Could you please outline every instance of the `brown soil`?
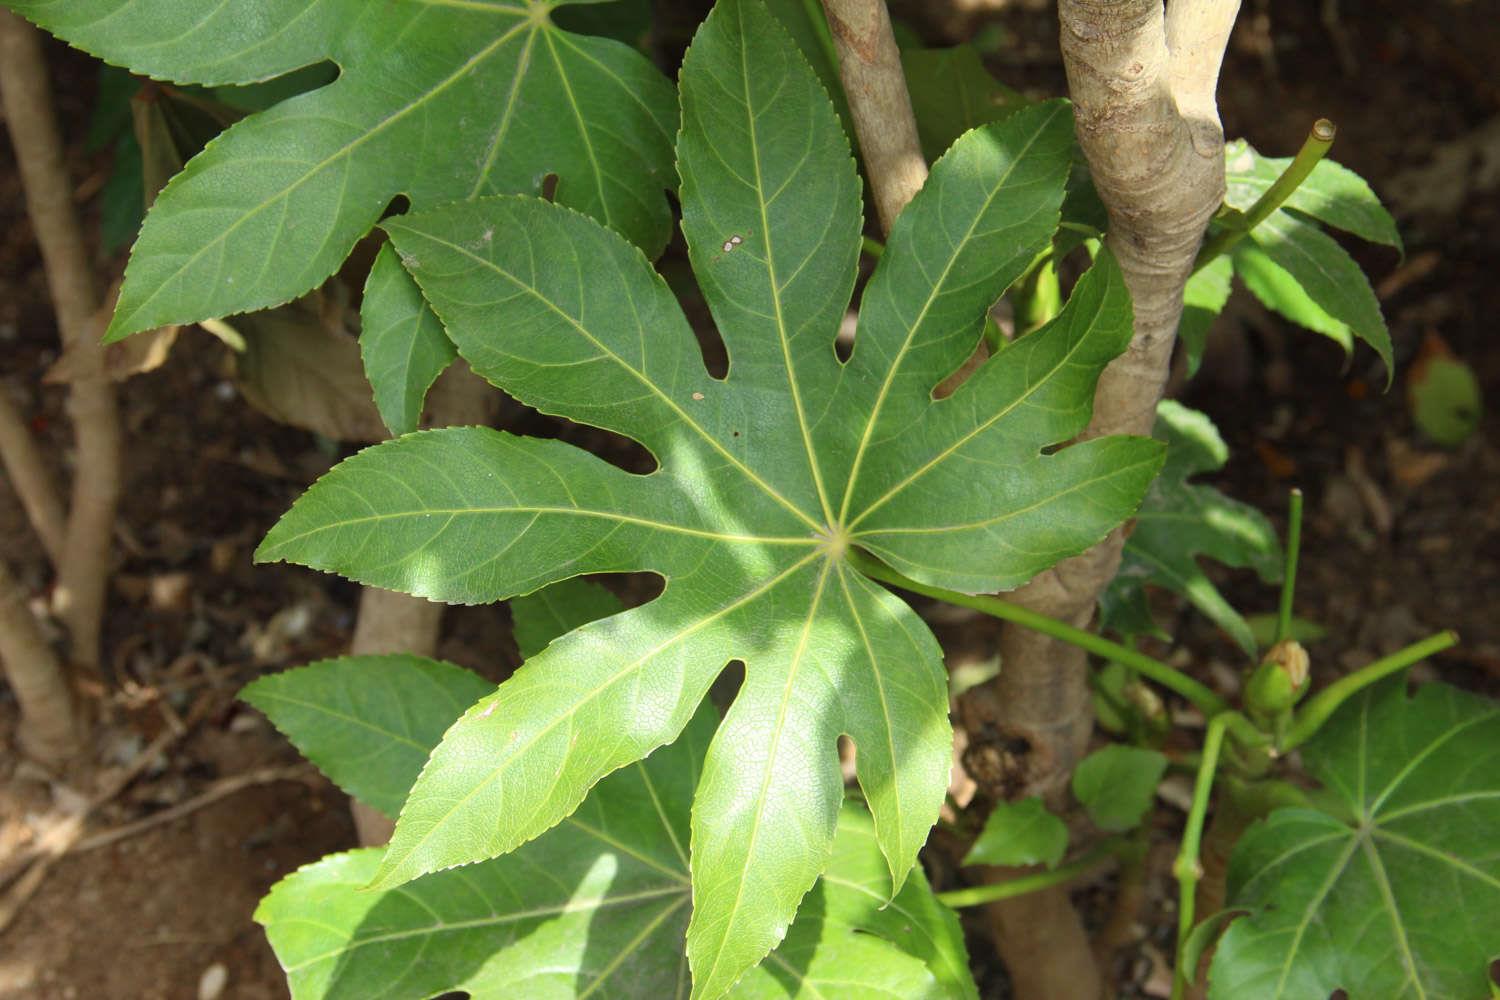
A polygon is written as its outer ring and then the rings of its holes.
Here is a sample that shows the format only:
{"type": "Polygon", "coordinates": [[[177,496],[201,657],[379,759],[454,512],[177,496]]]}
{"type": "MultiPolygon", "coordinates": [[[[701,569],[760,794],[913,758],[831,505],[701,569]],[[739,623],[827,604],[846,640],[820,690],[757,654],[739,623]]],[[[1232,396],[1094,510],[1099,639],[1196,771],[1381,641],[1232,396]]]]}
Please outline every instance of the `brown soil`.
{"type": "MultiPolygon", "coordinates": [[[[1304,488],[1310,510],[1297,612],[1330,630],[1312,650],[1321,681],[1444,626],[1458,628],[1465,642],[1428,668],[1446,679],[1493,692],[1500,684],[1500,628],[1491,612],[1500,599],[1500,415],[1493,406],[1480,432],[1453,453],[1431,446],[1412,425],[1400,378],[1431,330],[1476,368],[1490,400],[1500,399],[1500,354],[1485,349],[1491,317],[1500,312],[1500,285],[1492,279],[1500,190],[1484,177],[1485,147],[1477,143],[1453,183],[1471,185],[1457,212],[1413,198],[1401,214],[1407,256],[1351,245],[1385,297],[1400,370],[1389,394],[1374,356],[1362,348],[1346,371],[1339,349],[1241,302],[1232,305],[1216,356],[1182,395],[1215,418],[1235,453],[1220,485],[1282,520],[1289,486],[1304,488]]],[[[217,342],[191,330],[162,369],[126,382],[122,395],[129,445],[117,573],[106,640],[118,692],[92,704],[109,715],[94,762],[100,768],[52,779],[10,757],[0,767],[0,866],[54,810],[68,807],[182,716],[206,714],[160,763],[91,819],[90,832],[111,828],[190,800],[224,777],[297,761],[295,753],[231,693],[256,675],[343,651],[351,631],[355,587],[305,571],[249,564],[254,542],[340,449],[260,417],[233,389],[217,342]]],[[[210,967],[223,965],[229,998],[285,997],[282,976],[250,913],[266,888],[297,866],[354,843],[344,801],[324,780],[305,776],[249,788],[121,842],[63,858],[0,941],[0,998],[192,998],[210,967]]],[[[1314,117],[1327,115],[1341,126],[1335,157],[1363,173],[1381,193],[1400,190],[1447,147],[1471,140],[1500,114],[1500,98],[1485,74],[1499,44],[1495,2],[1344,4],[1342,28],[1355,64],[1346,76],[1313,4],[1249,0],[1226,68],[1223,111],[1230,135],[1245,135],[1267,154],[1290,155],[1314,117]],[[1261,55],[1266,36],[1275,43],[1275,67],[1261,55]]],[[[59,391],[38,380],[55,358],[55,332],[13,169],[0,166],[0,370],[53,455],[65,464],[70,447],[59,391]]],[[[1015,41],[992,64],[1010,82],[1056,92],[1062,84],[1052,20],[1019,11],[1003,18],[1015,41]]],[[[98,190],[109,156],[81,150],[95,72],[87,60],[56,47],[61,107],[80,188],[98,190]]],[[[445,656],[495,673],[514,661],[502,610],[453,615],[445,656]]],[[[0,549],[39,596],[47,585],[41,554],[8,490],[0,490],[0,549]]],[[[1187,614],[1177,632],[1215,682],[1232,683],[1237,654],[1220,636],[1187,614]]],[[[1148,941],[1136,943],[1120,977],[1124,995],[1157,995],[1148,941]]],[[[1229,596],[1251,610],[1271,609],[1275,594],[1239,574],[1223,574],[1229,596]]],[[[1156,924],[1171,884],[1154,864],[1152,903],[1141,919],[1156,924]]],[[[988,995],[1001,995],[981,942],[974,942],[988,995]]],[[[12,735],[14,707],[0,692],[0,738],[12,735]]],[[[983,645],[983,631],[967,626],[957,645],[983,645]]]]}

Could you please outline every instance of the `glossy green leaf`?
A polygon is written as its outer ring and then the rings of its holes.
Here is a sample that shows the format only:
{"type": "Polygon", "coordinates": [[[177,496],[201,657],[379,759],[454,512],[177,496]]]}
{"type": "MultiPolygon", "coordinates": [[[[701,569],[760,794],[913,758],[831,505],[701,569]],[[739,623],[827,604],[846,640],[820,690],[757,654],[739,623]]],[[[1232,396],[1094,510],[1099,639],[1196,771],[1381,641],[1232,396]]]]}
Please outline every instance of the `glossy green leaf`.
{"type": "Polygon", "coordinates": [[[981,864],[1019,866],[1041,864],[1053,868],[1066,852],[1069,837],[1066,824],[1046,807],[1040,798],[1033,797],[1017,802],[999,802],[987,818],[983,829],[963,861],[965,865],[981,864]]]}
{"type": "Polygon", "coordinates": [[[515,641],[523,659],[529,659],[539,653],[555,639],[583,625],[619,612],[623,607],[619,599],[601,585],[581,578],[573,578],[554,583],[531,594],[514,598],[510,601],[515,641]]]}
{"type": "Polygon", "coordinates": [[[360,350],[365,373],[374,393],[374,398],[382,419],[393,434],[399,435],[416,430],[427,391],[457,354],[438,319],[424,301],[419,288],[404,269],[394,251],[388,244],[380,249],[366,283],[361,304],[360,350]]]}
{"type": "MultiPolygon", "coordinates": [[[[1353,171],[1325,158],[1320,161],[1284,204],[1319,221],[1370,241],[1402,249],[1402,242],[1394,221],[1366,182],[1353,171]]],[[[1247,212],[1292,162],[1290,158],[1264,157],[1241,138],[1226,145],[1226,205],[1247,212]]]]}
{"type": "Polygon", "coordinates": [[[1330,811],[1282,808],[1246,832],[1234,848],[1228,878],[1230,904],[1252,912],[1233,924],[1221,939],[1210,970],[1210,998],[1324,998],[1341,989],[1351,998],[1377,997],[1387,1000],[1484,996],[1490,963],[1500,952],[1500,777],[1500,705],[1436,682],[1408,697],[1401,679],[1362,693],[1341,709],[1302,751],[1307,769],[1326,787],[1330,811]]]}
{"type": "Polygon", "coordinates": [[[1253,244],[1244,241],[1234,249],[1232,257],[1233,267],[1249,291],[1267,308],[1296,324],[1324,335],[1342,347],[1347,358],[1354,350],[1354,337],[1348,325],[1332,317],[1313,300],[1294,277],[1253,244]]]}
{"type": "MultiPolygon", "coordinates": [[[[1167,399],[1158,406],[1157,434],[1168,442],[1167,461],[1137,515],[1135,530],[1128,539],[1118,574],[1110,585],[1111,597],[1106,609],[1145,601],[1137,593],[1148,584],[1162,587],[1181,595],[1228,633],[1249,657],[1255,657],[1257,642],[1246,620],[1225,600],[1198,564],[1202,555],[1234,568],[1254,568],[1264,582],[1276,582],[1281,576],[1282,556],[1275,530],[1262,513],[1248,505],[1231,499],[1213,487],[1189,484],[1192,477],[1222,468],[1228,459],[1228,449],[1208,416],[1167,399]]],[[[1105,620],[1110,627],[1128,634],[1139,634],[1139,623],[1111,614],[1105,620]]]]}
{"type": "Polygon", "coordinates": [[[946,682],[935,640],[906,604],[853,571],[843,556],[855,544],[926,580],[978,591],[1015,586],[1057,559],[1084,550],[1134,510],[1161,458],[1156,442],[1113,437],[1042,454],[1086,425],[1098,371],[1130,340],[1130,305],[1117,264],[1103,254],[1056,321],[1018,342],[943,401],[931,391],[974,350],[987,308],[1051,237],[1073,134],[1066,104],[1045,104],[963,138],[901,217],[863,297],[856,348],[846,364],[832,350],[855,276],[861,225],[857,179],[828,97],[775,21],[753,0],[724,0],[701,29],[683,64],[679,165],[688,253],[731,359],[727,380],[712,379],[677,304],[640,252],[588,218],[532,198],[489,198],[387,222],[395,247],[470,367],[523,403],[639,440],[662,466],[648,477],[627,473],[569,445],[470,428],[413,434],[360,453],[323,477],[266,538],[259,552],[438,600],[468,602],[501,600],[577,574],[648,570],[667,580],[659,599],[558,638],[450,729],[409,798],[376,884],[385,889],[428,872],[508,853],[569,815],[596,781],[674,738],[728,660],[743,660],[746,677],[707,757],[692,821],[694,915],[687,942],[697,995],[719,997],[778,943],[830,854],[842,790],[836,740],[848,734],[893,885],[901,887],[939,810],[951,761],[946,682]]]}
{"type": "Polygon", "coordinates": [[[857,138],[840,77],[836,52],[826,16],[821,4],[804,0],[766,0],[765,7],[780,24],[803,57],[813,70],[835,109],[848,143],[857,147],[857,138]]]}
{"type": "Polygon", "coordinates": [[[1314,225],[1279,209],[1254,229],[1247,237],[1274,263],[1289,274],[1316,305],[1335,320],[1346,325],[1354,335],[1374,348],[1385,364],[1388,376],[1394,373],[1391,341],[1379,304],[1364,272],[1338,243],[1314,225]]]}
{"type": "MultiPolygon", "coordinates": [[[[605,779],[563,824],[505,857],[446,872],[385,892],[366,891],[383,853],[377,849],[330,856],[281,880],[255,913],[288,975],[294,1000],[407,998],[463,990],[479,1000],[524,1000],[595,995],[644,1000],[688,996],[684,943],[690,888],[686,849],[692,791],[714,724],[714,712],[705,706],[675,744],[605,779]]],[[[956,916],[938,902],[918,873],[894,900],[867,812],[845,805],[830,865],[782,946],[730,994],[737,1000],[769,998],[975,998],[956,916]]],[[[352,742],[353,758],[378,759],[403,750],[406,740],[373,724],[388,713],[379,705],[352,742]]],[[[397,675],[421,670],[424,661],[409,660],[386,674],[361,676],[383,701],[403,696],[437,705],[397,675]]],[[[319,666],[347,673],[355,663],[347,660],[319,666]]]]}
{"type": "Polygon", "coordinates": [[[1020,94],[996,80],[985,68],[975,47],[966,44],[950,48],[905,50],[901,54],[902,66],[906,77],[923,152],[929,160],[936,159],[968,129],[1002,120],[1028,103],[1020,94]]]}
{"type": "Polygon", "coordinates": [[[1073,795],[1083,804],[1091,819],[1100,829],[1113,832],[1129,831],[1139,825],[1152,804],[1157,786],[1167,766],[1167,757],[1155,751],[1119,744],[1110,744],[1084,758],[1075,769],[1072,781],[1073,795]]]}
{"type": "Polygon", "coordinates": [[[287,974],[294,1000],[403,1000],[463,989],[481,1000],[578,997],[589,994],[646,1000],[686,996],[687,973],[682,944],[688,914],[687,813],[703,753],[715,725],[712,710],[704,709],[673,745],[603,781],[571,817],[553,830],[503,858],[430,876],[398,890],[366,891],[384,852],[372,849],[330,856],[289,876],[272,889],[255,913],[287,974]]]}
{"type": "Polygon", "coordinates": [[[341,68],[337,81],[249,118],[230,129],[171,182],[148,214],[128,266],[109,338],[170,323],[190,322],[283,303],[312,288],[333,272],[399,193],[417,208],[494,193],[539,192],[549,173],[560,177],[554,197],[613,226],[654,253],[669,233],[670,138],[675,119],[671,86],[641,53],[615,41],[560,31],[546,17],[553,4],[520,0],[372,3],[367,0],[263,0],[249,13],[240,5],[188,0],[7,0],[13,9],[79,48],[138,73],[185,83],[226,84],[259,82],[328,59],[341,68]]]}
{"type": "Polygon", "coordinates": [[[394,818],[431,751],[452,722],[474,701],[495,690],[491,682],[452,664],[409,655],[366,655],[323,660],[307,666],[262,677],[246,687],[239,696],[265,714],[299,751],[348,794],[394,818]]]}
{"type": "Polygon", "coordinates": [[[1196,374],[1201,363],[1210,329],[1227,302],[1230,294],[1234,267],[1231,257],[1219,256],[1190,277],[1184,289],[1184,306],[1178,329],[1178,335],[1183,344],[1189,376],[1196,374]]]}

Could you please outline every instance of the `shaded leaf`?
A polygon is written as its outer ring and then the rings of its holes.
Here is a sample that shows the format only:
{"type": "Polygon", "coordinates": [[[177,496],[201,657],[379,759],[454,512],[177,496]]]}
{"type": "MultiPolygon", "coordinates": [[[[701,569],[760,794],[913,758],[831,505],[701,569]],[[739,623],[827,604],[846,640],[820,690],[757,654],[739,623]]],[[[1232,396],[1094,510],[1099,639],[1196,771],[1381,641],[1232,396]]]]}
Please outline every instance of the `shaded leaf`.
{"type": "Polygon", "coordinates": [[[308,291],[333,272],[399,193],[417,208],[494,193],[539,193],[548,174],[560,177],[554,197],[615,227],[652,252],[660,251],[669,233],[670,139],[675,117],[670,85],[641,53],[613,40],[560,31],[545,15],[551,6],[518,1],[370,3],[365,0],[264,0],[249,17],[236,4],[205,8],[198,0],[10,0],[14,10],[78,47],[141,74],[185,83],[240,84],[261,82],[325,60],[340,66],[338,80],[237,123],[175,178],[146,217],[109,334],[112,339],[169,322],[189,322],[280,304],[308,291]]]}
{"type": "Polygon", "coordinates": [[[510,602],[513,619],[514,638],[524,660],[536,655],[555,639],[583,625],[622,611],[622,605],[617,597],[600,585],[580,578],[573,578],[554,583],[531,594],[514,598],[510,602]]]}
{"type": "Polygon", "coordinates": [[[1050,868],[1055,866],[1065,853],[1069,839],[1066,824],[1057,816],[1048,810],[1040,798],[1033,797],[1017,802],[999,802],[987,818],[983,829],[963,861],[965,865],[981,864],[1016,866],[1043,864],[1050,868]]]}
{"type": "Polygon", "coordinates": [[[1072,781],[1073,795],[1082,803],[1094,824],[1104,831],[1120,832],[1136,828],[1152,804],[1156,788],[1167,765],[1167,757],[1155,751],[1119,744],[1110,744],[1084,758],[1075,769],[1072,781]]]}
{"type": "Polygon", "coordinates": [[[667,580],[659,599],[560,637],[450,728],[409,798],[377,880],[378,888],[511,851],[566,818],[598,780],[675,738],[727,661],[743,660],[746,678],[708,753],[692,816],[693,918],[687,940],[697,996],[720,997],[782,939],[804,895],[828,863],[843,789],[835,748],[842,733],[858,746],[857,770],[894,888],[903,886],[940,806],[951,761],[945,678],[935,640],[907,605],[853,571],[844,556],[856,544],[923,579],[978,591],[1017,585],[1057,559],[1089,547],[1135,508],[1161,458],[1157,443],[1113,437],[1042,454],[1086,425],[1098,372],[1131,338],[1131,308],[1117,264],[1103,253],[1056,321],[1018,342],[942,401],[932,389],[974,351],[988,307],[1048,241],[1055,225],[1073,132],[1066,104],[1040,105],[963,138],[901,217],[864,295],[854,355],[842,364],[832,350],[855,276],[861,225],[857,180],[833,110],[812,72],[764,8],[750,0],[724,0],[698,33],[681,70],[684,127],[679,143],[684,229],[694,269],[731,359],[727,380],[713,380],[675,300],[637,248],[569,209],[528,198],[492,198],[390,220],[384,228],[472,370],[533,407],[634,438],[662,467],[647,477],[627,473],[569,445],[471,429],[419,433],[364,451],[327,474],[270,533],[259,551],[438,600],[472,602],[501,600],[577,574],[647,570],[667,580]]]}
{"type": "MultiPolygon", "coordinates": [[[[1326,224],[1374,242],[1402,250],[1402,242],[1394,221],[1365,181],[1352,171],[1331,160],[1322,159],[1283,205],[1326,224]]],[[[1226,203],[1239,211],[1248,211],[1292,162],[1291,158],[1264,157],[1242,139],[1226,144],[1226,203]]]]}
{"type": "MultiPolygon", "coordinates": [[[[330,856],[280,881],[256,912],[287,974],[295,1000],[429,996],[458,988],[479,999],[598,995],[645,1000],[687,995],[683,947],[690,890],[686,851],[691,793],[715,719],[705,706],[675,744],[604,780],[564,824],[503,858],[431,876],[387,893],[364,890],[380,863],[379,848],[330,856]]],[[[867,812],[846,805],[828,872],[779,950],[732,992],[735,998],[975,997],[956,916],[937,902],[919,874],[889,904],[889,883],[867,812]]],[[[245,694],[322,759],[326,770],[400,800],[416,770],[407,765],[412,743],[423,754],[454,715],[464,687],[485,683],[460,669],[414,657],[364,657],[331,661],[257,681],[245,694]],[[403,704],[424,720],[415,727],[403,724],[403,704]],[[372,760],[381,779],[359,771],[372,760]],[[330,694],[329,703],[307,704],[330,694]]]]}
{"type": "Polygon", "coordinates": [[[1220,255],[1189,278],[1184,290],[1184,306],[1178,329],[1178,335],[1183,344],[1189,376],[1196,374],[1201,363],[1210,329],[1227,302],[1230,295],[1234,265],[1230,257],[1220,255]]]}
{"type": "Polygon", "coordinates": [[[409,655],[366,655],[324,660],[307,666],[262,677],[246,687],[239,696],[267,715],[300,752],[349,795],[394,818],[433,747],[467,706],[495,689],[493,683],[451,664],[409,655]]]}
{"type": "Polygon", "coordinates": [[[1126,544],[1119,572],[1110,585],[1104,620],[1108,626],[1128,635],[1146,634],[1139,616],[1146,606],[1142,588],[1149,583],[1179,594],[1228,633],[1249,657],[1255,657],[1257,642],[1243,616],[1225,600],[1197,563],[1204,555],[1230,567],[1255,569],[1264,582],[1278,581],[1283,557],[1274,528],[1259,510],[1229,498],[1213,487],[1189,484],[1191,477],[1223,468],[1229,451],[1207,415],[1166,399],[1158,406],[1157,435],[1168,442],[1167,460],[1136,517],[1136,527],[1126,544]]]}
{"type": "Polygon", "coordinates": [[[1325,998],[1338,989],[1355,998],[1482,997],[1488,985],[1488,964],[1500,951],[1500,849],[1494,831],[1500,828],[1500,706],[1438,682],[1423,686],[1410,698],[1401,679],[1362,692],[1344,706],[1302,750],[1308,770],[1323,784],[1331,800],[1328,813],[1302,808],[1280,809],[1248,831],[1235,846],[1228,875],[1229,902],[1252,913],[1232,924],[1221,940],[1210,969],[1210,998],[1325,998]]]}
{"type": "Polygon", "coordinates": [[[1436,335],[1429,335],[1428,341],[1408,376],[1408,398],[1414,422],[1428,438],[1442,447],[1454,448],[1460,445],[1478,429],[1483,415],[1482,389],[1474,370],[1450,351],[1436,335]]]}
{"type": "Polygon", "coordinates": [[[1242,242],[1232,254],[1233,266],[1246,287],[1265,307],[1298,325],[1322,334],[1341,346],[1347,358],[1354,350],[1354,337],[1348,325],[1332,317],[1313,300],[1294,277],[1253,244],[1242,242]]]}
{"type": "Polygon", "coordinates": [[[1376,297],[1363,271],[1337,242],[1312,224],[1301,220],[1284,210],[1278,210],[1254,229],[1248,236],[1275,264],[1287,272],[1318,307],[1335,320],[1346,325],[1354,335],[1374,348],[1384,363],[1389,377],[1393,377],[1393,357],[1390,337],[1376,297]]]}
{"type": "Polygon", "coordinates": [[[388,244],[380,249],[366,283],[361,304],[360,352],[363,368],[382,419],[393,435],[416,431],[427,391],[457,354],[440,321],[423,300],[420,289],[404,270],[394,250],[388,244]]]}
{"type": "Polygon", "coordinates": [[[944,49],[910,49],[902,52],[901,57],[924,155],[930,160],[936,159],[965,132],[972,128],[1002,120],[1028,103],[1020,94],[996,80],[985,68],[974,46],[966,44],[944,49]]]}
{"type": "Polygon", "coordinates": [[[1230,923],[1246,911],[1226,908],[1202,919],[1196,924],[1183,942],[1176,957],[1176,965],[1179,972],[1190,982],[1198,982],[1198,971],[1205,952],[1212,948],[1230,923]]]}
{"type": "MultiPolygon", "coordinates": [[[[1275,611],[1246,616],[1246,621],[1258,646],[1271,646],[1276,640],[1276,632],[1279,625],[1279,616],[1275,611]]],[[[1316,622],[1293,615],[1290,624],[1287,637],[1303,645],[1319,641],[1327,637],[1327,630],[1316,622]]]]}

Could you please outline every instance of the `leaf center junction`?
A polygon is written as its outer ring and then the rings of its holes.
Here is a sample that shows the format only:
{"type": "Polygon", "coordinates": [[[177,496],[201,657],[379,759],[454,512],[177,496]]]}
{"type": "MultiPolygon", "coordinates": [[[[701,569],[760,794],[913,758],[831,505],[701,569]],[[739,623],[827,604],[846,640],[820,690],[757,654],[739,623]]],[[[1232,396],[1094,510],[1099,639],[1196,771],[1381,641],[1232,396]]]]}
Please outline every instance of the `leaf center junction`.
{"type": "Polygon", "coordinates": [[[842,523],[835,524],[818,529],[817,533],[822,551],[829,559],[842,559],[849,549],[851,534],[848,528],[842,523]]]}

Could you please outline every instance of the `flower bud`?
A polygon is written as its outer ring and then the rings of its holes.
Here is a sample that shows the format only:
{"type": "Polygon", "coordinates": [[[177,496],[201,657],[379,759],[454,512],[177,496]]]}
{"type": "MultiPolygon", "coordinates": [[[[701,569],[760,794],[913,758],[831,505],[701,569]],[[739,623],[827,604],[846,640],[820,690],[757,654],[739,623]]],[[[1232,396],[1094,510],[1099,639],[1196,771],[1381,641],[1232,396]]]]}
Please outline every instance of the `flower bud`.
{"type": "Polygon", "coordinates": [[[1307,690],[1309,677],[1309,658],[1304,648],[1294,640],[1284,640],[1273,647],[1251,675],[1245,691],[1245,703],[1252,713],[1264,716],[1276,715],[1291,708],[1307,690]]]}

